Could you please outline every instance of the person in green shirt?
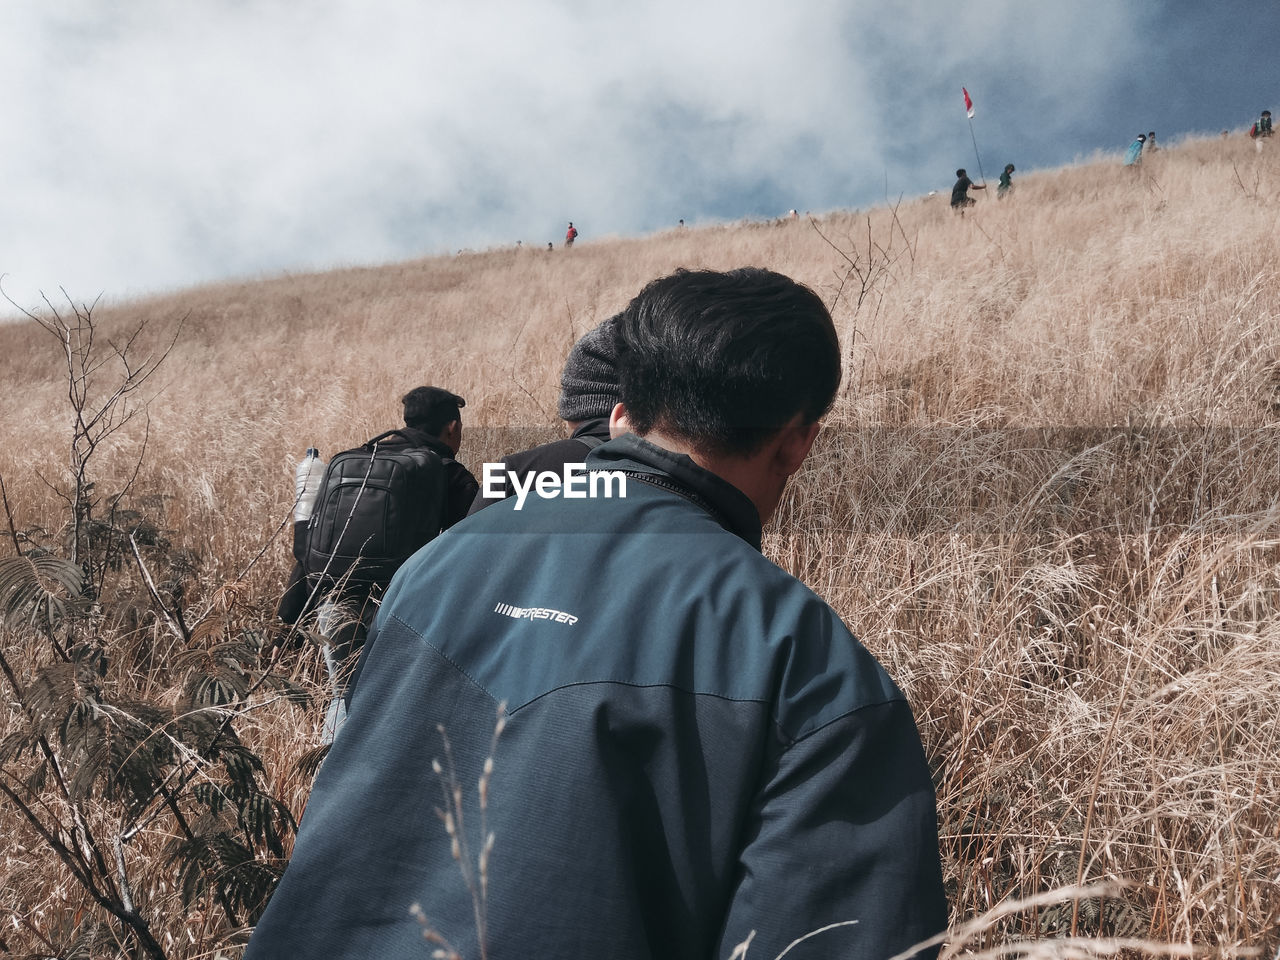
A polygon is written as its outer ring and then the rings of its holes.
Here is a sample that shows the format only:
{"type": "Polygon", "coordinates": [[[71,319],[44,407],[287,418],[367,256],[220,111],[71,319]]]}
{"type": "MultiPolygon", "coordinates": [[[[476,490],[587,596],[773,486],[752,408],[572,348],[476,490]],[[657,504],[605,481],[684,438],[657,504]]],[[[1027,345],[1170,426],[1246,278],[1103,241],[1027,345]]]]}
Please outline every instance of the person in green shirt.
{"type": "Polygon", "coordinates": [[[1014,165],[1011,163],[1006,165],[999,179],[997,191],[997,199],[1003,199],[1012,189],[1011,175],[1016,170],[1014,165]]]}

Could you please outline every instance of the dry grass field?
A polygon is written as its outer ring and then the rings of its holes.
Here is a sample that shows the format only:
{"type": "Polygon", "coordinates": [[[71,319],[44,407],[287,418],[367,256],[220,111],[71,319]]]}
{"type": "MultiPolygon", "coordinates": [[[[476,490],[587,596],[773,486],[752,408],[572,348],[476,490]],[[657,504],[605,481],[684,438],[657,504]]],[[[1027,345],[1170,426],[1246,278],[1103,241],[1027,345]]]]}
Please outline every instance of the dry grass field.
{"type": "MultiPolygon", "coordinates": [[[[324,705],[299,706],[294,695],[322,693],[318,648],[282,644],[271,614],[288,567],[293,464],[309,444],[328,455],[398,423],[400,395],[420,382],[448,386],[467,398],[462,460],[477,467],[554,430],[559,368],[573,339],[623,306],[647,280],[678,267],[769,266],[813,286],[832,307],[847,358],[843,390],[818,445],[766,537],[766,552],[829,599],[909,694],[935,771],[953,931],[947,953],[1069,955],[1120,951],[1274,956],[1280,940],[1280,434],[1280,148],[1261,155],[1241,137],[1190,142],[1155,154],[1136,172],[1109,158],[1018,178],[1014,195],[953,216],[943,194],[867,211],[681,230],[638,239],[584,239],[572,250],[513,249],[208,287],[93,309],[85,410],[92,414],[128,374],[111,347],[145,324],[123,353],[136,373],[172,345],[161,364],[113,409],[133,418],[76,427],[62,342],[33,322],[0,325],[0,470],[7,513],[0,526],[4,709],[0,710],[0,955],[231,957],[306,800],[324,705]],[[73,556],[92,579],[87,592],[52,558],[73,556]]],[[[50,291],[52,306],[75,327],[73,307],[50,291]]]]}

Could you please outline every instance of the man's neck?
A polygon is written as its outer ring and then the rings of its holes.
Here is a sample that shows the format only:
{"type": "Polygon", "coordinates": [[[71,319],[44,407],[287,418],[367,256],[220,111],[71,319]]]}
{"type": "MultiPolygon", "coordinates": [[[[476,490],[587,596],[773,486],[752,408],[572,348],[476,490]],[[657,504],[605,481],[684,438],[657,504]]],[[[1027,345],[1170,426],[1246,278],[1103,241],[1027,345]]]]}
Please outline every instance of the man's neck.
{"type": "Polygon", "coordinates": [[[760,470],[751,458],[734,456],[708,454],[693,447],[683,438],[672,436],[655,429],[643,435],[643,439],[670,452],[687,456],[700,467],[716,475],[739,490],[753,503],[763,522],[768,520],[776,506],[776,499],[761,481],[760,470]]]}

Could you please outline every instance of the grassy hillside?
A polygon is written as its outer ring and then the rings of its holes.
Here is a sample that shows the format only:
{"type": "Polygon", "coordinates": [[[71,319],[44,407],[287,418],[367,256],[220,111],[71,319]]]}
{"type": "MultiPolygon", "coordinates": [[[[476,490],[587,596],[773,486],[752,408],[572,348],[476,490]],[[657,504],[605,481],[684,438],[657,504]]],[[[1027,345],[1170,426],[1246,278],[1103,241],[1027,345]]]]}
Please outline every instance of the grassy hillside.
{"type": "MultiPolygon", "coordinates": [[[[202,746],[168,759],[173,778],[130,791],[106,771],[61,788],[92,751],[75,739],[99,701],[233,708],[235,733],[265,764],[256,784],[300,816],[310,777],[295,765],[317,742],[322,709],[285,703],[286,684],[261,678],[264,665],[302,690],[319,691],[319,652],[273,648],[272,607],[287,570],[293,464],[309,444],[330,455],[398,422],[399,396],[420,382],[448,386],[467,398],[462,460],[477,467],[554,428],[559,368],[573,339],[623,306],[647,280],[678,267],[769,266],[811,285],[831,304],[847,359],[843,389],[816,451],[767,535],[766,552],[829,599],[910,695],[935,772],[956,948],[990,949],[1070,934],[1198,945],[1219,956],[1276,947],[1280,933],[1280,720],[1280,549],[1277,414],[1280,409],[1280,153],[1217,138],[1160,151],[1134,172],[1111,160],[1019,177],[1014,195],[953,216],[942,194],[870,211],[582,242],[570,251],[506,250],[196,289],[139,303],[94,307],[89,410],[125,375],[109,347],[145,324],[124,354],[135,363],[173,346],[161,366],[127,398],[137,414],[92,450],[76,540],[67,359],[57,339],[33,323],[0,327],[0,473],[9,510],[0,557],[78,550],[100,584],[95,610],[25,607],[0,573],[8,620],[0,824],[10,841],[0,873],[0,936],[13,952],[66,951],[78,935],[105,956],[130,919],[111,919],[75,872],[86,829],[105,853],[101,873],[126,890],[164,956],[209,956],[254,909],[217,885],[218,857],[207,851],[184,876],[168,864],[200,829],[182,818],[217,814],[196,787],[235,781],[202,746]],[[1055,888],[1102,883],[1108,889],[1000,915],[993,908],[1055,888]],[[193,691],[190,678],[219,672],[230,694],[193,691]],[[42,838],[32,823],[63,823],[66,835],[42,838]],[[72,650],[73,641],[105,653],[105,662],[72,650]],[[24,784],[43,762],[46,780],[24,784]]],[[[248,828],[246,846],[270,859],[270,837],[248,828]]]]}

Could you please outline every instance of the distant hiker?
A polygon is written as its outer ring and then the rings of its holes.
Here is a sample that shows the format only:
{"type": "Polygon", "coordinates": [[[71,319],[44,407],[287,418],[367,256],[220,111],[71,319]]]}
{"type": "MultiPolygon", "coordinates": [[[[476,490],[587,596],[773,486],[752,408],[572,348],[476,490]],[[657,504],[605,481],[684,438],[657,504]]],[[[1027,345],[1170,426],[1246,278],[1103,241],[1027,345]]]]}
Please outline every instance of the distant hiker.
{"type": "Polygon", "coordinates": [[[566,248],[572,247],[575,240],[578,235],[578,232],[571,221],[570,221],[566,232],[564,244],[566,248]]]}
{"type": "Polygon", "coordinates": [[[1011,163],[1006,165],[999,179],[997,194],[997,199],[1003,199],[1013,188],[1011,176],[1015,169],[1015,165],[1011,163]]]}
{"type": "Polygon", "coordinates": [[[549,241],[546,248],[548,252],[552,252],[554,248],[553,243],[549,241]]]}
{"type": "Polygon", "coordinates": [[[956,171],[957,180],[952,191],[950,204],[953,210],[960,211],[967,207],[975,205],[976,200],[968,196],[968,190],[971,188],[975,190],[986,189],[986,185],[976,185],[968,177],[965,169],[961,168],[956,171]]]}
{"type": "Polygon", "coordinates": [[[685,222],[683,218],[680,218],[678,222],[678,227],[682,230],[685,226],[685,222]]]}
{"type": "Polygon", "coordinates": [[[1270,110],[1263,110],[1258,121],[1252,126],[1249,132],[1254,141],[1257,151],[1262,152],[1264,140],[1271,137],[1273,133],[1272,119],[1270,110]]]}
{"type": "Polygon", "coordinates": [[[1157,151],[1158,149],[1156,142],[1156,133],[1153,131],[1149,131],[1146,136],[1146,141],[1144,147],[1144,152],[1149,154],[1157,151]]]}
{"type": "Polygon", "coordinates": [[[296,564],[277,611],[283,621],[293,624],[310,610],[316,610],[318,631],[328,639],[324,654],[336,694],[325,726],[329,736],[342,718],[337,702],[345,687],[349,660],[362,644],[378,604],[394,573],[411,554],[465,516],[479,486],[473,475],[455,459],[463,436],[459,410],[466,401],[448,390],[421,385],[402,397],[405,427],[383,433],[356,448],[335,455],[329,463],[306,528],[295,535],[296,564]]]}
{"type": "Polygon", "coordinates": [[[571,436],[503,457],[500,470],[492,478],[483,475],[481,488],[468,513],[473,514],[516,493],[507,479],[508,475],[518,477],[517,484],[527,484],[530,478],[544,471],[561,472],[566,464],[584,462],[589,451],[610,439],[609,416],[619,399],[614,338],[618,317],[614,316],[582,336],[571,349],[562,372],[558,412],[571,431],[571,436]]]}
{"type": "Polygon", "coordinates": [[[1129,146],[1124,156],[1123,163],[1126,166],[1135,166],[1140,165],[1146,136],[1140,133],[1135,140],[1129,146]]]}

